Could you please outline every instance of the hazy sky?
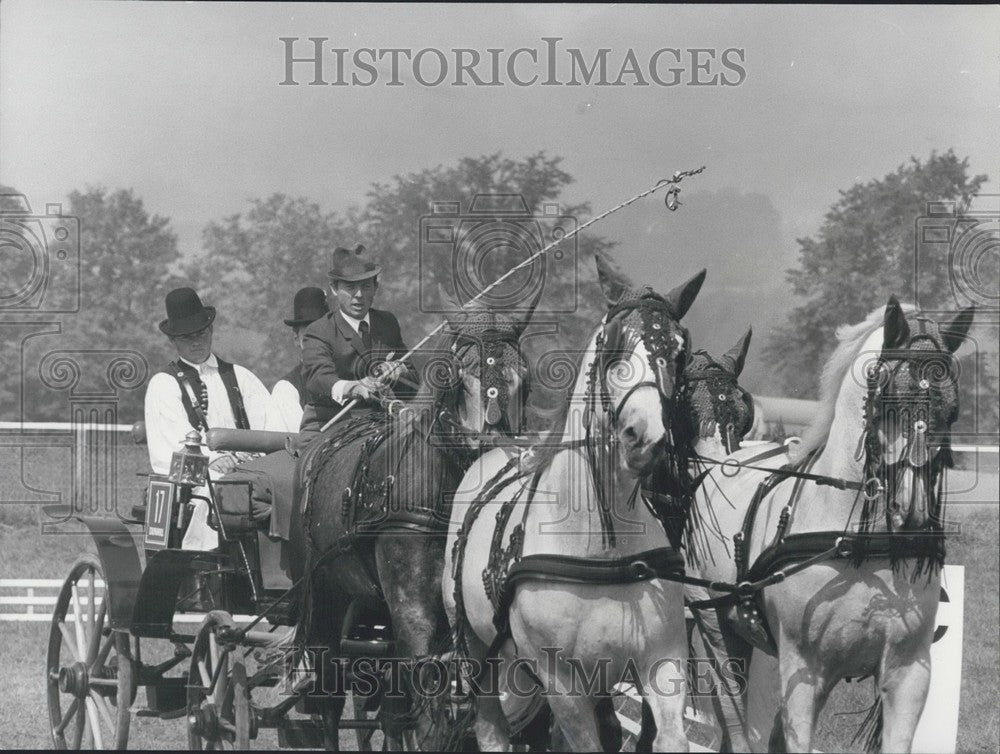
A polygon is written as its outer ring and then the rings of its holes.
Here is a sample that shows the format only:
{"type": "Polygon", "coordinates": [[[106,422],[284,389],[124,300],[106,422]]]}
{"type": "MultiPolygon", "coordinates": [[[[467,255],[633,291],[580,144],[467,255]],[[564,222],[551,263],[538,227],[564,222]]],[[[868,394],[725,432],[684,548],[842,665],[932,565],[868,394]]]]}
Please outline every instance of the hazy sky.
{"type": "MultiPolygon", "coordinates": [[[[507,6],[408,6],[43,2],[3,1],[0,14],[0,182],[25,192],[36,210],[87,184],[135,188],[150,210],[170,217],[185,252],[197,250],[205,223],[244,209],[249,199],[279,191],[310,197],[329,210],[360,204],[371,181],[498,150],[516,158],[540,150],[565,157],[563,167],[577,179],[565,198],[605,210],[676,170],[706,164],[709,170],[685,187],[688,206],[667,217],[656,200],[629,210],[596,230],[619,242],[622,265],[664,289],[708,261],[714,285],[780,281],[780,271],[794,260],[796,236],[814,233],[840,188],[886,174],[911,157],[949,148],[970,159],[972,171],[989,173],[995,193],[1000,142],[1000,10],[996,7],[507,6]],[[451,67],[445,84],[420,86],[405,58],[400,63],[399,86],[391,86],[389,57],[378,63],[375,85],[309,86],[312,66],[296,65],[297,86],[279,86],[285,75],[285,48],[279,37],[296,37],[295,55],[311,53],[310,37],[327,37],[326,48],[347,48],[347,74],[368,75],[350,62],[360,48],[440,49],[451,67]],[[588,62],[608,47],[609,80],[616,79],[630,48],[644,71],[656,50],[676,47],[681,53],[681,84],[638,86],[630,75],[623,86],[513,86],[504,64],[517,47],[533,48],[544,60],[545,37],[557,37],[557,79],[570,79],[570,47],[588,62]],[[502,86],[452,86],[455,48],[475,49],[486,62],[489,49],[500,49],[502,86]],[[720,60],[729,47],[741,50],[739,86],[688,86],[690,77],[738,76],[720,60]],[[714,49],[707,73],[692,72],[691,48],[714,49]]],[[[547,71],[521,54],[514,73],[525,78],[547,71]]],[[[426,53],[422,65],[424,80],[437,74],[436,54],[426,53]]],[[[325,78],[335,79],[333,52],[325,55],[325,78]]],[[[669,56],[659,58],[661,77],[675,61],[669,56]]]]}

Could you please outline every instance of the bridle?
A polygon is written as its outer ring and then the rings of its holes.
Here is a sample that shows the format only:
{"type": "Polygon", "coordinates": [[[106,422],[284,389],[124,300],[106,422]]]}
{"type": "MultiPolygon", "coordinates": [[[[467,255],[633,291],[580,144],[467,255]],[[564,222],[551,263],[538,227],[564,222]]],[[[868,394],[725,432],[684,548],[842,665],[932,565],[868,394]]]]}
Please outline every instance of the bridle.
{"type": "MultiPolygon", "coordinates": [[[[690,492],[689,461],[695,455],[689,437],[675,433],[671,419],[682,389],[684,368],[687,360],[685,350],[689,341],[688,331],[678,323],[673,306],[647,287],[631,295],[627,294],[609,310],[595,340],[595,357],[591,364],[587,382],[584,415],[585,437],[583,442],[593,476],[602,528],[602,539],[607,547],[616,545],[609,501],[608,481],[598,457],[598,445],[612,458],[616,457],[617,431],[621,413],[634,393],[645,386],[655,388],[659,396],[664,427],[668,429],[663,441],[665,459],[654,472],[646,476],[670,480],[675,499],[688,497],[690,492]],[[655,379],[640,381],[630,387],[617,403],[613,402],[607,380],[607,372],[622,355],[618,343],[630,330],[637,333],[647,351],[649,364],[655,379]],[[594,438],[592,419],[599,406],[606,419],[603,425],[611,429],[605,438],[594,438]],[[624,326],[624,320],[632,311],[639,314],[642,326],[633,330],[624,326]],[[672,361],[675,368],[673,375],[668,369],[672,361]]],[[[636,499],[641,498],[655,516],[664,522],[669,512],[660,509],[662,496],[647,497],[640,494],[644,480],[638,478],[627,505],[634,505],[636,499]]]]}
{"type": "Polygon", "coordinates": [[[935,417],[942,426],[950,426],[957,416],[957,388],[955,402],[946,415],[936,417],[932,414],[943,403],[940,394],[941,375],[955,383],[949,367],[953,357],[941,342],[934,321],[916,315],[916,333],[903,348],[882,350],[868,370],[864,411],[864,427],[856,453],[856,460],[863,460],[866,483],[871,489],[862,512],[862,529],[871,527],[879,502],[885,500],[885,523],[890,531],[902,529],[912,510],[902,511],[896,496],[906,470],[910,469],[924,477],[928,498],[926,527],[939,527],[943,497],[941,487],[944,468],[953,466],[949,435],[945,433],[936,455],[929,451],[928,435],[935,417]],[[890,392],[904,366],[919,367],[916,389],[899,395],[890,392]],[[889,438],[901,433],[905,441],[899,457],[887,460],[878,434],[882,429],[889,438]],[[914,345],[921,342],[931,343],[933,349],[916,349],[914,345]]]}
{"type": "MultiPolygon", "coordinates": [[[[513,434],[510,424],[509,409],[511,387],[506,372],[508,366],[505,349],[508,345],[518,355],[519,334],[514,328],[501,325],[496,327],[488,327],[474,334],[455,330],[446,354],[437,360],[432,371],[443,368],[444,379],[435,380],[436,394],[433,409],[433,419],[427,435],[437,429],[472,444],[482,436],[482,432],[469,429],[462,424],[457,414],[457,403],[462,384],[464,369],[471,368],[480,381],[480,405],[484,407],[484,422],[504,434],[513,434]],[[466,365],[475,348],[479,351],[479,366],[466,365]]],[[[519,397],[523,407],[530,387],[529,380],[524,378],[519,387],[519,397]]],[[[524,432],[527,412],[522,409],[517,432],[524,432]]]]}
{"type": "MultiPolygon", "coordinates": [[[[686,405],[690,407],[692,421],[698,419],[697,407],[693,404],[696,385],[701,382],[705,383],[711,401],[713,418],[719,429],[726,452],[730,454],[740,448],[740,439],[750,432],[754,422],[755,411],[752,395],[740,385],[737,376],[716,361],[703,349],[692,354],[685,369],[681,388],[686,405]],[[741,403],[746,411],[748,417],[738,426],[741,403]],[[698,357],[705,361],[693,370],[692,365],[698,357]],[[731,400],[730,396],[734,391],[739,393],[739,401],[731,400]]],[[[693,425],[690,429],[694,435],[699,432],[699,427],[693,425]]]]}
{"type": "Polygon", "coordinates": [[[588,382],[588,409],[592,412],[599,397],[603,411],[609,416],[611,428],[617,428],[621,413],[633,394],[641,388],[654,387],[659,393],[664,419],[669,418],[671,410],[677,402],[682,382],[680,378],[684,365],[684,349],[689,341],[688,331],[676,322],[673,308],[662,298],[647,288],[639,297],[629,301],[621,301],[611,308],[595,341],[595,355],[588,382]],[[617,403],[613,405],[607,381],[607,373],[614,361],[621,357],[622,351],[616,347],[623,336],[624,318],[632,311],[638,311],[642,325],[637,331],[648,354],[649,366],[656,379],[640,381],[630,387],[617,403]],[[674,341],[662,321],[666,317],[673,320],[679,332],[680,341],[674,341]],[[675,362],[676,376],[670,374],[668,370],[671,359],[675,362]]]}

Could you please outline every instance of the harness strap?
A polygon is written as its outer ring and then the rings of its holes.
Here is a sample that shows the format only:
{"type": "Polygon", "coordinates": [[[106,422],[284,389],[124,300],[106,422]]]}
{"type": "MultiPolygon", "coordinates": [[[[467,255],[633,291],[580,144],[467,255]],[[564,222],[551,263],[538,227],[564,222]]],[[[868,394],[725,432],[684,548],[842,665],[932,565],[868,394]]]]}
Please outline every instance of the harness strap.
{"type": "Polygon", "coordinates": [[[765,459],[783,454],[788,451],[785,446],[779,446],[743,462],[730,458],[719,460],[699,455],[695,458],[704,463],[736,469],[749,469],[769,472],[773,475],[778,475],[812,481],[821,486],[830,486],[843,490],[865,491],[865,484],[861,482],[855,482],[835,477],[800,471],[790,465],[774,468],[757,466],[752,464],[765,459]]]}
{"type": "MultiPolygon", "coordinates": [[[[763,551],[750,570],[746,580],[735,587],[725,584],[698,584],[716,591],[731,591],[720,597],[688,602],[689,609],[709,609],[729,605],[738,601],[824,560],[837,560],[853,558],[859,549],[863,549],[867,558],[885,558],[898,557],[902,551],[917,555],[923,554],[927,547],[928,533],[870,532],[845,535],[842,531],[827,531],[791,534],[763,551]]],[[[693,579],[686,578],[684,583],[694,583],[693,579]]],[[[936,533],[942,539],[944,533],[936,533]]]]}
{"type": "Polygon", "coordinates": [[[759,484],[747,509],[741,530],[734,535],[734,557],[737,569],[737,581],[741,582],[745,580],[749,567],[749,547],[758,510],[763,501],[781,482],[785,481],[788,477],[773,473],[759,484]]]}
{"type": "Polygon", "coordinates": [[[660,578],[675,580],[684,574],[684,557],[673,548],[663,547],[615,559],[601,559],[563,555],[537,554],[524,556],[510,567],[504,591],[504,604],[509,605],[516,587],[520,582],[536,580],[567,583],[602,584],[622,584],[660,578]]]}

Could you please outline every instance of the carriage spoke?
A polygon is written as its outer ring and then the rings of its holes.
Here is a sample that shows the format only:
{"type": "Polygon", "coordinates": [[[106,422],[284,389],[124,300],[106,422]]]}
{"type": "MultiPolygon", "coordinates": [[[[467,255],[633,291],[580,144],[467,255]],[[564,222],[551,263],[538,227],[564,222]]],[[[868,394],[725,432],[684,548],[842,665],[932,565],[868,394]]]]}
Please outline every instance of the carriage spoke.
{"type": "Polygon", "coordinates": [[[80,654],[77,648],[76,640],[64,622],[60,622],[58,625],[66,645],[69,649],[75,661],[80,662],[82,661],[80,654]]]}
{"type": "Polygon", "coordinates": [[[73,737],[68,748],[72,750],[79,750],[86,730],[86,716],[85,705],[79,703],[76,708],[75,723],[73,737]]]}
{"type": "Polygon", "coordinates": [[[80,704],[80,698],[75,697],[68,707],[55,731],[57,735],[61,735],[65,730],[75,715],[80,704]]]}
{"type": "Polygon", "coordinates": [[[222,656],[222,660],[215,669],[216,677],[213,682],[213,687],[217,689],[215,697],[219,705],[224,705],[226,701],[226,696],[229,686],[228,670],[229,666],[229,656],[227,652],[222,656]]]}
{"type": "Polygon", "coordinates": [[[104,749],[103,742],[101,733],[100,722],[96,705],[92,699],[88,697],[85,701],[86,707],[87,718],[92,736],[95,749],[104,749]]]}
{"type": "Polygon", "coordinates": [[[209,634],[209,654],[213,671],[217,671],[219,664],[219,650],[214,631],[209,634]]]}
{"type": "MultiPolygon", "coordinates": [[[[95,662],[106,616],[108,600],[106,598],[101,600],[101,606],[95,621],[92,625],[92,632],[88,649],[86,662],[90,663],[94,663],[94,666],[99,666],[99,663],[95,662]]],[[[112,633],[109,638],[113,640],[114,634],[112,633]]]]}
{"type": "Polygon", "coordinates": [[[102,668],[115,644],[116,637],[114,631],[106,637],[105,641],[91,666],[93,668],[102,668]]]}
{"type": "Polygon", "coordinates": [[[79,593],[76,582],[72,586],[72,601],[74,617],[77,652],[77,661],[82,661],[81,651],[88,645],[85,639],[82,617],[82,613],[79,598],[79,593]]]}
{"type": "Polygon", "coordinates": [[[83,737],[81,743],[82,746],[88,748],[95,748],[94,743],[93,728],[89,706],[85,703],[81,705],[81,711],[83,714],[83,737]]]}
{"type": "MultiPolygon", "coordinates": [[[[88,647],[92,646],[96,646],[94,637],[97,633],[95,629],[96,621],[96,573],[92,568],[89,573],[90,577],[88,587],[88,597],[87,614],[88,618],[87,625],[90,632],[88,636],[88,647]]],[[[88,659],[91,654],[88,648],[88,659]]]]}
{"type": "Polygon", "coordinates": [[[206,693],[207,697],[211,698],[212,693],[211,682],[211,676],[209,673],[204,659],[200,658],[198,660],[199,681],[202,688],[206,693]]]}
{"type": "Polygon", "coordinates": [[[90,690],[90,696],[100,719],[102,719],[111,733],[115,731],[116,726],[114,721],[114,717],[107,698],[99,694],[94,690],[90,690]]]}

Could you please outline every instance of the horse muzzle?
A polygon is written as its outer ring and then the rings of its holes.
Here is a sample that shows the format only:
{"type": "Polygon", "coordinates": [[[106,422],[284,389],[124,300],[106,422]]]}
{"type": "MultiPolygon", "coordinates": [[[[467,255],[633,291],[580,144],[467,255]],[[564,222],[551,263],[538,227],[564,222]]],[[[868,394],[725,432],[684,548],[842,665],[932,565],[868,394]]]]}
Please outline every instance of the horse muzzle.
{"type": "Polygon", "coordinates": [[[618,433],[624,464],[627,470],[638,475],[648,474],[662,459],[665,450],[664,446],[663,437],[653,440],[649,439],[646,432],[647,428],[645,420],[639,419],[627,425],[618,433]]]}

